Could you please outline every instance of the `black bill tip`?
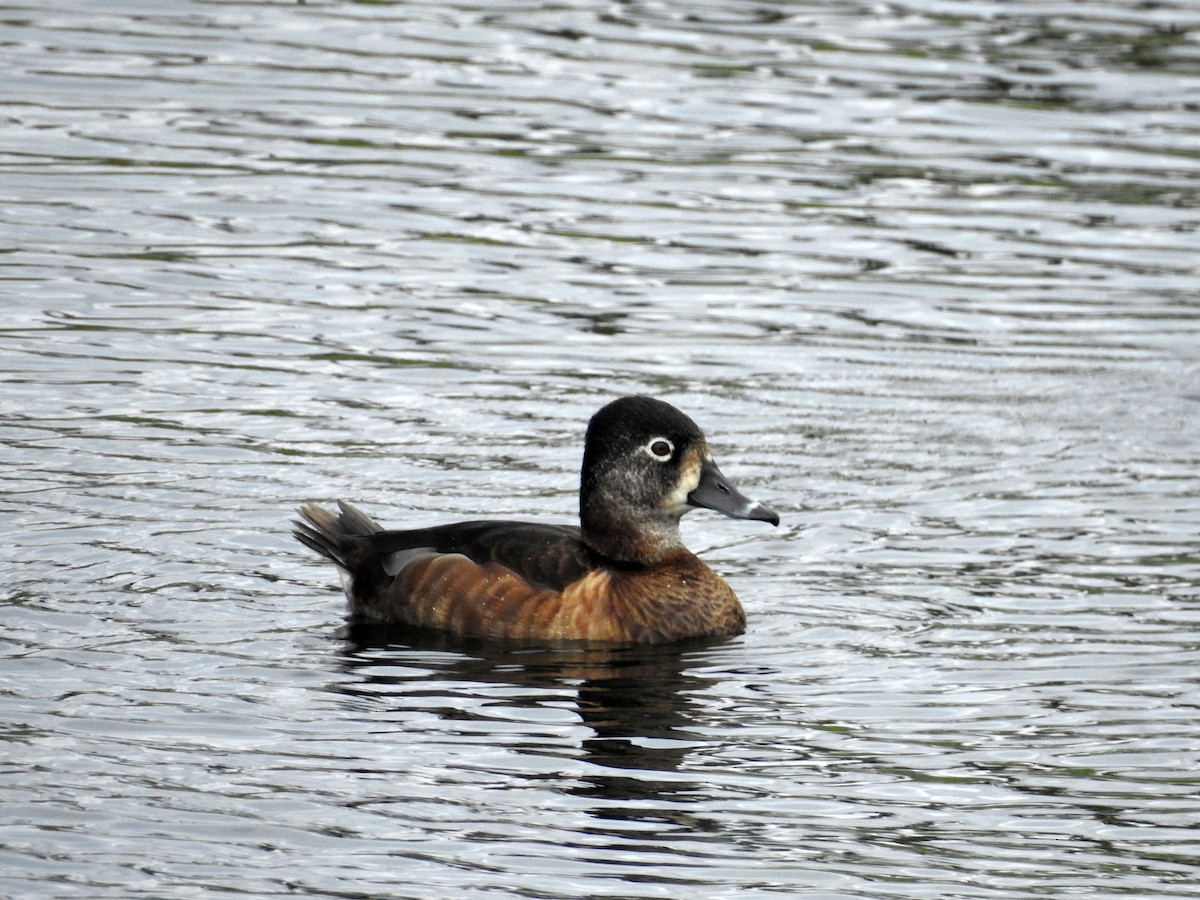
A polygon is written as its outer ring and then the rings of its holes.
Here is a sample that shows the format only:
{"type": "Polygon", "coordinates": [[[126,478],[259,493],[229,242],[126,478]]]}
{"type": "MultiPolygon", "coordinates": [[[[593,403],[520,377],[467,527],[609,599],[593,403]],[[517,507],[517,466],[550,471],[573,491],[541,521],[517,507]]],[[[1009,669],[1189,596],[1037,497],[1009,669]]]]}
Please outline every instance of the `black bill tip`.
{"type": "Polygon", "coordinates": [[[711,509],[723,513],[731,518],[764,521],[778,527],[780,520],[778,513],[768,507],[741,494],[722,474],[714,462],[709,458],[702,463],[700,483],[688,496],[688,502],[693,506],[711,509]]]}

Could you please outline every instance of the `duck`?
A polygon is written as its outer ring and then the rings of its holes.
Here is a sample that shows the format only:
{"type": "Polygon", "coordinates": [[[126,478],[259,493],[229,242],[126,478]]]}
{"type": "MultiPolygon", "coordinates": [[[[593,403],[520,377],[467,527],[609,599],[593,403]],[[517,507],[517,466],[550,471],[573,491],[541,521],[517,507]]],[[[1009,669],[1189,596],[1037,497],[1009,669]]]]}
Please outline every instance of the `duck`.
{"type": "Polygon", "coordinates": [[[402,530],[386,529],[348,502],[338,500],[336,513],[311,502],[298,507],[293,532],[297,540],[336,565],[354,624],[406,627],[464,637],[540,643],[666,644],[690,639],[733,636],[744,632],[747,617],[739,600],[727,582],[684,546],[680,532],[681,517],[696,508],[710,509],[735,519],[780,523],[778,512],[743,495],[719,470],[704,434],[691,418],[661,399],[639,395],[614,399],[593,415],[586,428],[579,492],[579,525],[500,520],[474,520],[402,530]]]}

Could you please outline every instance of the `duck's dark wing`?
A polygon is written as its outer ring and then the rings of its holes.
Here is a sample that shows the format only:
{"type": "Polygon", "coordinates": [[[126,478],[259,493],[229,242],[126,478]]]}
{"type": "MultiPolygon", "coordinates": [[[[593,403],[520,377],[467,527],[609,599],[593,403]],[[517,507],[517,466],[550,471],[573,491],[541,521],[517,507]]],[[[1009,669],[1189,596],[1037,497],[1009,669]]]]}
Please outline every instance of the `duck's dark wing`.
{"type": "Polygon", "coordinates": [[[340,501],[337,515],[313,504],[301,506],[294,533],[300,541],[337,564],[354,618],[367,623],[412,625],[464,635],[541,640],[631,640],[627,625],[609,609],[609,568],[582,542],[578,528],[517,522],[472,522],[403,531],[387,531],[349,504],[340,501]]]}
{"type": "Polygon", "coordinates": [[[515,521],[472,521],[422,529],[381,531],[368,536],[369,545],[389,574],[396,574],[414,559],[427,554],[459,554],[478,564],[495,563],[510,569],[534,586],[559,592],[597,566],[595,555],[582,540],[579,528],[575,526],[539,524],[515,521]]]}
{"type": "Polygon", "coordinates": [[[744,626],[744,613],[729,587],[692,555],[681,549],[668,564],[655,567],[625,566],[594,554],[581,539],[579,528],[518,522],[472,522],[403,531],[386,531],[349,504],[339,502],[338,514],[311,504],[300,507],[294,535],[304,544],[338,564],[354,621],[371,624],[413,626],[465,636],[538,641],[553,640],[656,643],[709,634],[737,634],[744,626]]]}

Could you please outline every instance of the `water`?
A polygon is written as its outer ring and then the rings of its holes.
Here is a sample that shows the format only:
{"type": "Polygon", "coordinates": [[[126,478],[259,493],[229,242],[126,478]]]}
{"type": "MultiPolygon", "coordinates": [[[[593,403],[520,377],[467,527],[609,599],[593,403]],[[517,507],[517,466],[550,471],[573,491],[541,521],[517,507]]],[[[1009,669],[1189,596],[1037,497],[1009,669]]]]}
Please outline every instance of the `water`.
{"type": "Polygon", "coordinates": [[[584,4],[108,3],[99,11],[57,2],[5,6],[0,171],[0,516],[4,522],[0,894],[27,897],[155,896],[878,897],[1200,896],[1200,667],[1200,309],[1196,244],[1200,174],[1200,15],[1190,3],[584,4]],[[289,539],[285,520],[296,503],[344,496],[395,526],[485,515],[571,521],[583,423],[607,399],[637,390],[671,399],[704,425],[725,473],[785,514],[779,530],[697,512],[684,524],[687,541],[734,584],[749,612],[748,634],[730,642],[646,652],[410,645],[346,632],[334,572],[289,539]]]}

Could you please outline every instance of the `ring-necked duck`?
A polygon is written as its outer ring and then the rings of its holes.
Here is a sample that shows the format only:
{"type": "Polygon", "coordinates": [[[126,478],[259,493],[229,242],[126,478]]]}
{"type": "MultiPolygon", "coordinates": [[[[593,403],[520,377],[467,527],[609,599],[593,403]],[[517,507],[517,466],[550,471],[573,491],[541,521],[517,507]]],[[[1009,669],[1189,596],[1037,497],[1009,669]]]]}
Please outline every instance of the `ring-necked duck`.
{"type": "Polygon", "coordinates": [[[472,521],[411,530],[385,530],[350,504],[338,501],[339,515],[310,503],[299,508],[294,534],[301,542],[338,565],[354,619],[367,623],[412,625],[467,636],[539,641],[576,640],[656,644],[695,637],[741,634],[746,616],[731,587],[682,544],[678,522],[691,508],[711,508],[734,518],[779,523],[776,512],[740,494],[718,470],[702,432],[691,419],[664,401],[634,395],[608,403],[590,421],[586,436],[580,487],[580,527],[508,521],[472,521]]]}

